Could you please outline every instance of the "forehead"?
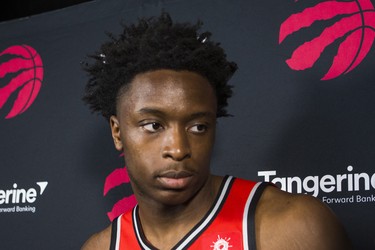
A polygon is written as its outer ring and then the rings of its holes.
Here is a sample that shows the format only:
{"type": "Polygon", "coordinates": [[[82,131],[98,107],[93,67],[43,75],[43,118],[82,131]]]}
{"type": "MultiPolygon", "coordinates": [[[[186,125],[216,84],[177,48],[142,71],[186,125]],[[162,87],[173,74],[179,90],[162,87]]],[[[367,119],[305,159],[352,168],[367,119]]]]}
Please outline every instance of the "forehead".
{"type": "Polygon", "coordinates": [[[118,101],[118,107],[121,109],[126,107],[126,110],[139,110],[149,106],[153,108],[164,109],[176,112],[181,112],[190,107],[190,109],[202,109],[198,112],[213,112],[216,116],[216,96],[213,88],[207,79],[196,73],[189,71],[159,70],[138,74],[132,81],[129,87],[120,97],[118,101]]]}

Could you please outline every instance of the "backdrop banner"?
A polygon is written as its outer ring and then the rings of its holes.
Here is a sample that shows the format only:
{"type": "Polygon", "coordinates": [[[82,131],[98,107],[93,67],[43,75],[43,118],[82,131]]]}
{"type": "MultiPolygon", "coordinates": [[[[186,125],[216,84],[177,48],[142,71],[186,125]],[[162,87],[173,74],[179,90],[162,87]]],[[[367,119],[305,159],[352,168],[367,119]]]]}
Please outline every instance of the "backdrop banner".
{"type": "Polygon", "coordinates": [[[338,1],[320,0],[256,1],[234,0],[98,0],[26,18],[0,23],[0,203],[0,229],[1,249],[78,249],[90,235],[103,229],[120,213],[135,205],[122,154],[114,149],[108,122],[98,115],[92,114],[81,100],[88,77],[80,65],[108,39],[106,32],[118,33],[122,30],[121,23],[131,23],[142,17],[158,15],[164,10],[170,13],[174,20],[194,22],[201,19],[204,24],[202,30],[212,32],[214,41],[220,42],[230,60],[237,62],[239,69],[229,83],[234,85],[234,96],[229,102],[229,112],[233,117],[219,119],[216,144],[212,164],[212,172],[221,175],[227,174],[258,181],[272,181],[284,190],[294,193],[305,193],[318,197],[335,212],[344,225],[356,249],[375,249],[375,78],[375,53],[374,49],[375,29],[375,0],[338,1]]]}

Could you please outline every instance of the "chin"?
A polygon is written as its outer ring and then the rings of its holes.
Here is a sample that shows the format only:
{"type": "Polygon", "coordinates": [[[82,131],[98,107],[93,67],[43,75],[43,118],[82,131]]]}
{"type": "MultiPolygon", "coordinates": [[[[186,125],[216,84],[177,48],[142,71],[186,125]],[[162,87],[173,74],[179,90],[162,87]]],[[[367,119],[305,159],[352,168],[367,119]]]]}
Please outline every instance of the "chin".
{"type": "Polygon", "coordinates": [[[183,205],[189,202],[194,196],[195,195],[191,194],[190,195],[183,191],[166,191],[159,200],[159,203],[165,206],[171,207],[172,206],[178,206],[183,205]]]}

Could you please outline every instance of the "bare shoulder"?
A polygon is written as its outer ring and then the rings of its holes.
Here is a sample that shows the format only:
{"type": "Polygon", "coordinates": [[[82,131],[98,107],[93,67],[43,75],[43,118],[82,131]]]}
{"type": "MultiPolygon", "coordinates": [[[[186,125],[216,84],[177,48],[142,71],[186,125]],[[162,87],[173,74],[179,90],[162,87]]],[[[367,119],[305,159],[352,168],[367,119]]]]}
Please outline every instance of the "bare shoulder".
{"type": "Polygon", "coordinates": [[[107,228],[102,231],[91,236],[84,244],[81,249],[82,250],[103,250],[110,249],[111,231],[111,226],[108,226],[107,228]]]}
{"type": "Polygon", "coordinates": [[[338,249],[342,250],[347,249],[351,249],[351,245],[346,233],[342,225],[330,208],[316,198],[309,195],[299,194],[291,194],[280,190],[274,187],[267,187],[261,197],[257,206],[255,218],[257,249],[322,249],[333,250],[338,249]]]}

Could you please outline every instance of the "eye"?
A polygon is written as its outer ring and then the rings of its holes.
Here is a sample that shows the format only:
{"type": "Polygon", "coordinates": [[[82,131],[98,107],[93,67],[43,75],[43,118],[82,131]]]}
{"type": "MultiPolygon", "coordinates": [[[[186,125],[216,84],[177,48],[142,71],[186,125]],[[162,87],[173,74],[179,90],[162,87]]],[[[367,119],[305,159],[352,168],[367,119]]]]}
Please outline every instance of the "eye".
{"type": "Polygon", "coordinates": [[[153,133],[158,131],[162,129],[162,125],[161,124],[156,122],[151,122],[153,123],[150,123],[142,125],[143,128],[149,132],[152,132],[153,133]]]}
{"type": "Polygon", "coordinates": [[[197,124],[189,128],[189,131],[195,133],[203,133],[207,131],[207,126],[202,124],[197,124]]]}

